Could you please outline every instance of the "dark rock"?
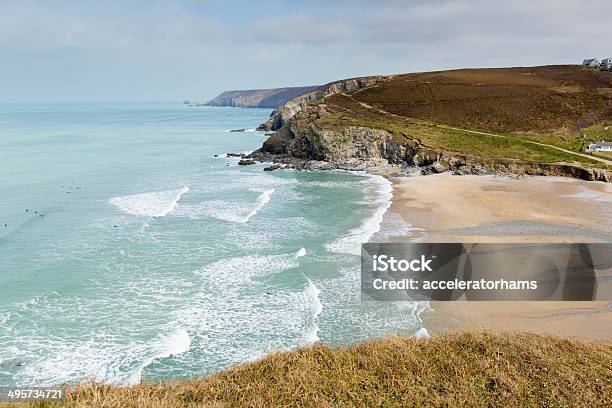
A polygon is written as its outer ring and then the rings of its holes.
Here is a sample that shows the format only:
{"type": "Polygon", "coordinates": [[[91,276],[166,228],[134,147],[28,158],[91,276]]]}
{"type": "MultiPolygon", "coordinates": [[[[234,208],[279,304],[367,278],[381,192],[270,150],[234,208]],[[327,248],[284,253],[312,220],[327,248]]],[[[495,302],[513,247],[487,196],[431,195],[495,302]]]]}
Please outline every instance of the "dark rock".
{"type": "Polygon", "coordinates": [[[238,164],[241,165],[252,165],[256,163],[254,160],[250,159],[242,159],[244,160],[240,160],[238,164]]]}
{"type": "Polygon", "coordinates": [[[432,167],[433,172],[438,173],[442,173],[448,170],[448,167],[445,166],[439,162],[437,162],[433,164],[432,167]]]}
{"type": "Polygon", "coordinates": [[[244,132],[248,129],[244,128],[240,128],[242,129],[233,129],[229,131],[231,132],[244,132]]]}
{"type": "Polygon", "coordinates": [[[264,168],[263,170],[266,171],[273,171],[281,168],[282,166],[279,164],[275,164],[264,168]]]}
{"type": "Polygon", "coordinates": [[[227,153],[226,156],[229,157],[244,157],[245,155],[241,153],[227,153]]]}

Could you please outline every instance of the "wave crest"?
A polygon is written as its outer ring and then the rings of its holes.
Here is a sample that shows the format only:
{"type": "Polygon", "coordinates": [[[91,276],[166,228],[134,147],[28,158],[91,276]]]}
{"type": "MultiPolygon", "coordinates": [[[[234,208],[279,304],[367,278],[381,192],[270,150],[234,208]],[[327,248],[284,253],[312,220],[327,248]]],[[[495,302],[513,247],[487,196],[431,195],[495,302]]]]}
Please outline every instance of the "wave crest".
{"type": "Polygon", "coordinates": [[[161,217],[165,216],[173,211],[182,195],[190,190],[188,186],[184,186],[179,189],[155,192],[151,192],[115,197],[111,198],[108,202],[114,205],[123,212],[128,214],[138,216],[161,217]]]}
{"type": "Polygon", "coordinates": [[[361,244],[368,242],[373,235],[379,231],[384,216],[391,204],[392,194],[392,185],[388,180],[381,176],[374,175],[368,180],[375,185],[375,202],[377,206],[372,216],[364,221],[359,227],[351,230],[344,236],[334,241],[326,246],[328,251],[336,253],[343,253],[355,255],[360,255],[361,244]]]}

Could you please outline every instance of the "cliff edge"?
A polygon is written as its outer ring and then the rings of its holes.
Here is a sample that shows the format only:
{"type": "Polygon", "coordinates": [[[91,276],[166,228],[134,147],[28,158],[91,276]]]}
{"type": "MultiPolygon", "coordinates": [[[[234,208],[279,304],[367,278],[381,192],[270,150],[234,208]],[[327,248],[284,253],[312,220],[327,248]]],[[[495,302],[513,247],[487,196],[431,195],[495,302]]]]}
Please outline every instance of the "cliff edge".
{"type": "Polygon", "coordinates": [[[349,79],[328,84],[288,102],[279,109],[259,128],[275,131],[252,158],[288,163],[298,168],[330,168],[363,169],[390,164],[413,171],[416,166],[423,174],[451,171],[461,174],[497,173],[570,176],[590,180],[610,181],[612,158],[584,154],[583,149],[589,141],[612,137],[612,74],[584,69],[574,66],[545,66],[521,68],[472,69],[349,79]]]}
{"type": "MultiPolygon", "coordinates": [[[[612,356],[612,342],[592,342],[531,334],[511,333],[465,332],[423,339],[392,337],[335,349],[319,344],[288,352],[273,353],[255,362],[241,365],[205,378],[163,383],[145,382],[129,387],[116,387],[97,383],[79,384],[58,407],[150,407],[169,408],[204,406],[209,407],[408,407],[440,406],[457,407],[529,407],[544,406],[567,407],[602,407],[612,405],[612,386],[610,382],[610,363],[612,356]]],[[[20,403],[5,406],[22,407],[20,403]]]]}

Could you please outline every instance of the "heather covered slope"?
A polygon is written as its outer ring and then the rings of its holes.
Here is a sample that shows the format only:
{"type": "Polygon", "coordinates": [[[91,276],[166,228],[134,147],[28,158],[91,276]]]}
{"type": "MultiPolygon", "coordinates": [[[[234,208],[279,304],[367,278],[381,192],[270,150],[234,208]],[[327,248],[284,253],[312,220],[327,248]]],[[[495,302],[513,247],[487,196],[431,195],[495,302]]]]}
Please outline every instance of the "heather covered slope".
{"type": "Polygon", "coordinates": [[[405,407],[409,406],[490,407],[528,406],[581,407],[603,407],[612,405],[612,342],[590,342],[529,334],[494,334],[486,332],[468,332],[421,339],[408,339],[396,337],[368,342],[347,348],[332,349],[320,344],[299,350],[272,354],[257,362],[240,366],[204,379],[158,385],[147,383],[127,388],[85,385],[62,406],[72,407],[285,407],[292,406],[315,407],[405,407]]]}
{"type": "Polygon", "coordinates": [[[271,108],[276,109],[290,100],[296,97],[315,90],[318,86],[309,86],[305,87],[291,87],[268,89],[242,90],[226,91],[206,103],[206,105],[213,106],[246,107],[251,108],[271,108]]]}
{"type": "MultiPolygon", "coordinates": [[[[386,161],[399,164],[435,166],[440,172],[450,169],[473,173],[491,170],[512,173],[574,175],[581,178],[605,180],[611,178],[602,169],[606,169],[612,161],[580,152],[587,142],[612,136],[612,73],[584,69],[574,66],[544,66],[524,68],[470,69],[378,77],[376,81],[354,90],[336,92],[292,110],[292,117],[272,118],[267,122],[280,124],[272,129],[277,131],[256,155],[326,161],[342,166],[355,161],[374,163],[386,161]]],[[[284,106],[294,105],[298,98],[284,106]]]]}
{"type": "Polygon", "coordinates": [[[543,66],[527,68],[471,69],[398,75],[377,87],[372,87],[353,94],[354,99],[397,115],[470,129],[498,133],[513,133],[530,132],[535,134],[544,133],[575,134],[578,128],[612,119],[612,74],[573,66],[543,66]]]}

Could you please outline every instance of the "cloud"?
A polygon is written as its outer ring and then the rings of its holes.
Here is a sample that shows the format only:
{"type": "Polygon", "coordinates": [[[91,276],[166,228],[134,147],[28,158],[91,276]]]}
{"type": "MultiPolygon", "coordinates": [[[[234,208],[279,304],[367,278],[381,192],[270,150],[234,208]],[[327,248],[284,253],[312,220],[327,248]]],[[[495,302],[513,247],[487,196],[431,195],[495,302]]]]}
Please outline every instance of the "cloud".
{"type": "Polygon", "coordinates": [[[520,65],[577,62],[583,57],[609,55],[611,2],[596,0],[591,1],[563,0],[494,2],[481,0],[379,1],[302,1],[226,2],[214,0],[121,1],[8,1],[0,3],[0,52],[10,60],[0,65],[0,82],[6,99],[38,97],[42,94],[71,99],[83,98],[134,99],[128,92],[154,99],[182,98],[190,91],[207,97],[226,88],[275,86],[324,82],[357,75],[477,66],[520,65]],[[58,94],[57,83],[69,84],[58,94]],[[26,65],[36,66],[35,74],[26,65]]]}

